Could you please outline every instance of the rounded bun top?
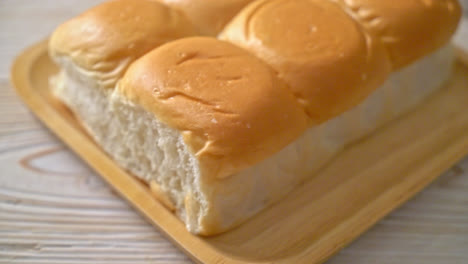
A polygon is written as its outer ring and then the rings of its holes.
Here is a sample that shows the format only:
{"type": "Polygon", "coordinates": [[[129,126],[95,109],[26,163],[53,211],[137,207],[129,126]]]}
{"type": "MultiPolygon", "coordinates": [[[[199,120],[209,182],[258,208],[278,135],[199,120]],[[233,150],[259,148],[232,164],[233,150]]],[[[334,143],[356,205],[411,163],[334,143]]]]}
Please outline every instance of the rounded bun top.
{"type": "Polygon", "coordinates": [[[316,0],[261,0],[255,2],[244,9],[225,29],[220,35],[220,38],[236,44],[250,51],[273,67],[279,78],[285,80],[295,95],[299,98],[306,109],[312,123],[321,123],[339,114],[356,105],[367,96],[385,80],[390,72],[389,60],[385,50],[380,42],[370,37],[358,22],[353,19],[338,5],[330,1],[316,0]]]}
{"type": "Polygon", "coordinates": [[[398,69],[407,65],[445,45],[455,31],[461,16],[461,7],[457,0],[332,0],[339,3],[346,8],[349,8],[350,13],[365,26],[368,30],[376,35],[385,45],[389,52],[394,69],[398,69]]]}
{"type": "Polygon", "coordinates": [[[223,28],[241,9],[249,3],[255,0],[158,0],[174,8],[181,10],[197,28],[203,35],[211,35],[213,36],[219,33],[223,28]]]}
{"type": "Polygon", "coordinates": [[[258,58],[246,51],[229,43],[206,37],[195,37],[177,40],[152,51],[132,64],[118,85],[118,91],[131,101],[141,105],[168,125],[182,132],[185,141],[199,160],[201,168],[209,171],[203,171],[202,175],[211,175],[222,178],[231,175],[264,159],[287,145],[300,135],[307,128],[307,118],[302,108],[283,83],[276,78],[272,70],[258,58]]]}
{"type": "MultiPolygon", "coordinates": [[[[87,71],[93,71],[97,79],[109,77],[105,73],[113,72],[112,76],[122,74],[128,65],[133,61],[154,48],[164,43],[183,37],[198,34],[183,14],[160,3],[148,0],[113,0],[99,5],[68,21],[57,28],[51,37],[49,45],[50,54],[55,58],[68,57],[74,64],[87,71]]],[[[108,86],[112,87],[114,83],[110,82],[108,86]]]]}

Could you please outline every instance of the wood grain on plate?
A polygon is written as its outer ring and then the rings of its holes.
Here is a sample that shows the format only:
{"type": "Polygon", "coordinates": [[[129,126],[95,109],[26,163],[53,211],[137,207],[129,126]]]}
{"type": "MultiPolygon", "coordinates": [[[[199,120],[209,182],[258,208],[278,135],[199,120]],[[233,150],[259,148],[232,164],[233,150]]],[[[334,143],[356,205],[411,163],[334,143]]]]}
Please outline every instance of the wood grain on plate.
{"type": "Polygon", "coordinates": [[[447,87],[420,106],[417,110],[386,127],[371,137],[354,145],[342,153],[325,169],[291,194],[282,202],[266,210],[236,229],[225,234],[210,238],[199,238],[188,233],[179,220],[152,198],[147,188],[113,163],[87,136],[70,113],[50,96],[47,78],[57,70],[47,56],[45,42],[29,49],[18,58],[13,69],[12,79],[18,92],[36,115],[122,195],[191,258],[198,262],[235,263],[317,263],[325,260],[374,224],[384,216],[415,194],[468,153],[468,80],[468,68],[459,61],[453,80],[447,87]]]}

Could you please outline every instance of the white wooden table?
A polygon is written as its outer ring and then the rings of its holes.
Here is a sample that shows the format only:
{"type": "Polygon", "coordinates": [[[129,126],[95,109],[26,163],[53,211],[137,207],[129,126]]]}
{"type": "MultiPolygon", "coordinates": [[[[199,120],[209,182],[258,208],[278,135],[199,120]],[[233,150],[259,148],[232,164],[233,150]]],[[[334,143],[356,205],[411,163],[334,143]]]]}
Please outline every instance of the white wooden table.
{"type": "MultiPolygon", "coordinates": [[[[57,25],[99,1],[95,0],[0,0],[0,263],[181,263],[191,263],[188,259],[159,233],[110,190],[106,184],[46,129],[41,125],[19,100],[8,81],[9,67],[14,56],[27,46],[46,37],[57,25]]],[[[328,262],[332,264],[374,263],[425,264],[439,263],[450,264],[468,264],[468,157],[443,175],[431,186],[400,209],[390,215],[328,262]]],[[[464,22],[456,41],[468,48],[468,20],[464,22]]]]}

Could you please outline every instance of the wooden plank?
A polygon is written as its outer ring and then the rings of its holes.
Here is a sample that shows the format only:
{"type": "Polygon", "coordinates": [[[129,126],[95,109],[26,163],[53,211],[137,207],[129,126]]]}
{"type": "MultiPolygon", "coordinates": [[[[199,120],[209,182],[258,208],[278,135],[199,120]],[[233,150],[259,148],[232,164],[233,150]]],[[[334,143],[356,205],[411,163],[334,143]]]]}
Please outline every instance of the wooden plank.
{"type": "MultiPolygon", "coordinates": [[[[27,0],[1,0],[0,5],[0,123],[0,249],[0,263],[191,263],[188,259],[122,201],[94,173],[69,151],[37,121],[19,101],[6,79],[12,58],[27,45],[43,38],[60,22],[94,4],[96,0],[41,1],[27,0]]],[[[468,263],[468,159],[465,159],[445,174],[421,194],[378,224],[349,247],[339,253],[328,263],[426,263],[468,263]]]]}

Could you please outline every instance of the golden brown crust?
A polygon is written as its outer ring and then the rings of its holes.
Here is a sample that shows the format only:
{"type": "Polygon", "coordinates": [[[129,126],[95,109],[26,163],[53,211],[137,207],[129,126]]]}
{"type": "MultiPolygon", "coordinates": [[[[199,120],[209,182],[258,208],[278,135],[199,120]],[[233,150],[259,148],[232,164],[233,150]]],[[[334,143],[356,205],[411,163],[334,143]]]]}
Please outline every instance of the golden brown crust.
{"type": "Polygon", "coordinates": [[[409,64],[434,51],[446,44],[454,33],[456,29],[461,16],[461,7],[457,0],[332,0],[340,3],[344,6],[349,8],[352,14],[371,32],[379,37],[389,51],[394,69],[398,69],[409,64]]]}
{"type": "Polygon", "coordinates": [[[278,151],[299,136],[307,127],[306,115],[295,99],[282,82],[277,79],[271,69],[260,60],[246,51],[231,44],[211,38],[195,37],[174,41],[154,50],[132,64],[118,85],[118,91],[132,101],[143,106],[146,110],[154,113],[161,121],[182,132],[185,141],[199,161],[203,175],[210,175],[223,178],[231,175],[264,159],[278,151]]]}
{"type": "Polygon", "coordinates": [[[313,123],[321,123],[347,110],[359,103],[384,81],[390,72],[389,60],[385,50],[380,42],[368,35],[362,27],[335,3],[321,0],[262,0],[254,3],[245,8],[225,29],[220,35],[221,39],[227,40],[247,49],[264,60],[274,68],[280,78],[286,82],[307,110],[308,115],[313,123]]]}
{"type": "Polygon", "coordinates": [[[219,33],[226,24],[245,6],[249,3],[255,0],[158,0],[170,6],[180,10],[184,13],[195,26],[199,29],[202,34],[214,36],[219,33]]]}
{"type": "Polygon", "coordinates": [[[118,68],[127,67],[131,62],[157,46],[175,39],[196,34],[196,32],[184,15],[160,3],[147,0],[114,0],[99,5],[68,21],[57,28],[50,39],[50,52],[53,57],[67,56],[78,66],[85,70],[92,71],[96,74],[111,72],[118,68]]]}

